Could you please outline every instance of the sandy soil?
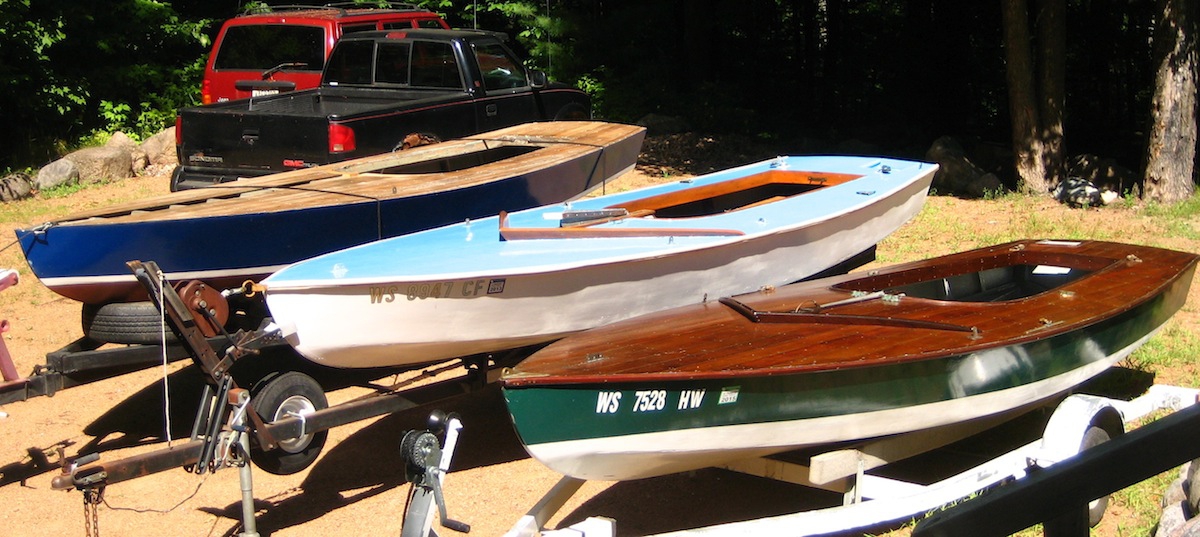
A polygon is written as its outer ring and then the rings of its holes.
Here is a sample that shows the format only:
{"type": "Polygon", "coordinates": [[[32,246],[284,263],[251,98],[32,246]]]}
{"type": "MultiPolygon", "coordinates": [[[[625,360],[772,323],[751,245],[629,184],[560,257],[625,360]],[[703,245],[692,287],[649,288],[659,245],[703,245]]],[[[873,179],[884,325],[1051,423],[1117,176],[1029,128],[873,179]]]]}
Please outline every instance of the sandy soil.
{"type": "MultiPolygon", "coordinates": [[[[462,413],[465,430],[445,489],[450,516],[472,525],[472,535],[497,536],[509,529],[559,477],[525,455],[510,425],[497,389],[485,388],[428,406],[332,429],[324,455],[308,470],[286,477],[253,472],[258,528],[263,535],[307,535],[398,534],[408,492],[396,447],[406,429],[422,427],[430,410],[438,408],[462,413]]],[[[50,488],[60,447],[68,456],[99,451],[106,462],[165,447],[163,376],[167,373],[174,445],[187,433],[198,387],[193,370],[181,363],[154,368],[0,408],[0,492],[0,527],[5,535],[67,535],[85,532],[81,493],[55,491],[50,488]]],[[[757,517],[835,503],[840,497],[720,470],[703,471],[626,483],[588,483],[560,512],[551,525],[597,516],[614,517],[621,535],[636,535],[757,517]]],[[[921,216],[879,246],[880,262],[901,262],[1066,227],[1075,235],[1146,243],[1194,251],[1200,250],[1200,226],[1194,221],[1186,234],[1152,227],[1135,206],[1087,211],[1069,210],[1047,200],[968,201],[933,196],[921,216]]],[[[241,530],[238,473],[229,469],[205,477],[174,470],[108,487],[99,511],[99,528],[107,535],[235,535],[241,530]]],[[[22,375],[45,361],[45,355],[80,336],[78,304],[49,292],[32,276],[15,246],[0,252],[0,266],[20,269],[22,283],[0,294],[0,317],[12,323],[4,339],[22,375]]],[[[89,189],[64,198],[0,205],[0,227],[9,230],[122,198],[166,192],[166,179],[152,176],[89,189]]],[[[1180,330],[1166,333],[1174,345],[1197,345],[1193,335],[1200,324],[1198,292],[1194,287],[1189,305],[1173,322],[1180,330]]],[[[1197,386],[1195,366],[1189,363],[1159,373],[1159,380],[1197,386]]],[[[368,393],[362,387],[331,393],[331,405],[368,393]]],[[[635,172],[621,182],[636,183],[662,179],[635,172]]],[[[1115,522],[1110,522],[1103,535],[1116,535],[1115,522]]]]}

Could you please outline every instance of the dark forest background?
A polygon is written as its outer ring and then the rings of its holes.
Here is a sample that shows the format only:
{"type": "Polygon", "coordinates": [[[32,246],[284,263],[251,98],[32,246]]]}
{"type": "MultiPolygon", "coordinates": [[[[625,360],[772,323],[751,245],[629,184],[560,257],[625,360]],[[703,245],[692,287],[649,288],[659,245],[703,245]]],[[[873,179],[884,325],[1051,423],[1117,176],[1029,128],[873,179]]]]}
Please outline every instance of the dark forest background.
{"type": "MultiPolygon", "coordinates": [[[[973,148],[994,147],[999,153],[1011,145],[1001,0],[747,0],[742,2],[641,0],[561,0],[509,1],[430,0],[415,2],[440,13],[454,26],[506,31],[517,51],[559,80],[577,84],[594,95],[596,117],[631,123],[651,113],[679,118],[695,132],[744,135],[793,153],[831,151],[849,142],[867,144],[891,154],[921,158],[934,139],[950,134],[973,148]]],[[[98,134],[118,129],[142,137],[172,124],[176,108],[197,104],[202,64],[221,21],[238,13],[246,3],[233,0],[110,0],[102,3],[71,0],[0,0],[0,118],[0,170],[40,166],[98,134]]],[[[1063,122],[1066,155],[1088,153],[1112,158],[1134,170],[1142,166],[1155,72],[1151,53],[1157,3],[1143,0],[1067,0],[1066,5],[1066,95],[1063,122]]]]}

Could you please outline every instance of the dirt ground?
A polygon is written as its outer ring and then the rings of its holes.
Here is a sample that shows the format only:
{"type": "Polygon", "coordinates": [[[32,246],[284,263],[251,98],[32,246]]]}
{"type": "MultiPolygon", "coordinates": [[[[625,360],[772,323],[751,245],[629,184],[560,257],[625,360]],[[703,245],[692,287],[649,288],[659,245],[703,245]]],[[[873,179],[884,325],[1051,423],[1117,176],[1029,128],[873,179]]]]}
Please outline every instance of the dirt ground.
{"type": "MultiPolygon", "coordinates": [[[[397,448],[404,431],[422,426],[433,407],[461,413],[465,427],[445,491],[450,516],[472,525],[472,535],[502,535],[559,479],[557,475],[528,458],[515,437],[497,389],[487,388],[427,406],[333,429],[323,455],[311,468],[291,476],[274,476],[258,470],[253,473],[258,528],[263,535],[398,535],[408,492],[397,448]]],[[[107,462],[164,447],[164,377],[166,373],[175,446],[187,432],[198,391],[194,373],[181,362],[0,407],[0,526],[5,535],[81,535],[86,527],[81,493],[51,490],[58,447],[69,456],[99,451],[107,462]]],[[[613,517],[621,535],[639,535],[764,516],[837,503],[841,497],[720,470],[702,471],[626,483],[587,483],[550,524],[574,523],[590,516],[613,517]]],[[[1148,225],[1136,206],[1086,211],[1066,209],[1048,200],[968,201],[934,195],[922,215],[879,246],[879,262],[896,262],[941,254],[1066,226],[1073,234],[1200,251],[1200,223],[1189,222],[1190,232],[1175,234],[1148,225]]],[[[241,530],[239,475],[233,468],[200,477],[177,469],[108,487],[98,517],[100,531],[108,535],[235,535],[241,530]]],[[[47,354],[80,336],[78,304],[49,292],[32,276],[15,246],[0,252],[0,266],[19,269],[21,284],[0,294],[0,317],[12,325],[3,338],[21,374],[28,374],[47,354]]],[[[138,196],[166,192],[166,178],[148,177],[87,189],[64,198],[0,206],[0,225],[10,238],[12,229],[102,204],[134,191],[138,196]]],[[[1200,325],[1200,298],[1194,286],[1188,305],[1176,318],[1178,344],[1197,345],[1192,335],[1200,325]]],[[[1198,385],[1194,363],[1159,372],[1159,381],[1198,385]]],[[[639,171],[621,179],[625,184],[660,180],[668,172],[655,168],[653,177],[639,171]]],[[[332,393],[330,403],[335,404],[368,393],[364,388],[353,388],[332,393]]],[[[1111,522],[1101,535],[1117,535],[1116,523],[1111,522]]]]}

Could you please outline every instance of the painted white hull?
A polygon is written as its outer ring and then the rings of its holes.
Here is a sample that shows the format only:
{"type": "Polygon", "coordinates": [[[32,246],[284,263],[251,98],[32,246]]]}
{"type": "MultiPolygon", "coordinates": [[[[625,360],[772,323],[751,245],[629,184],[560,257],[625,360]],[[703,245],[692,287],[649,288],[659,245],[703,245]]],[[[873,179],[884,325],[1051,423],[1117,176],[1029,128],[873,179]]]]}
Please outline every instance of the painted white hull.
{"type": "Polygon", "coordinates": [[[883,198],[805,225],[762,234],[749,234],[708,247],[681,250],[658,256],[535,272],[520,269],[486,274],[463,272],[471,277],[447,275],[446,279],[345,282],[268,290],[268,306],[296,349],[309,359],[328,366],[350,368],[415,365],[550,341],[571,333],[655,311],[784,284],[819,273],[875,245],[917,214],[925,202],[929,176],[883,198]]]}

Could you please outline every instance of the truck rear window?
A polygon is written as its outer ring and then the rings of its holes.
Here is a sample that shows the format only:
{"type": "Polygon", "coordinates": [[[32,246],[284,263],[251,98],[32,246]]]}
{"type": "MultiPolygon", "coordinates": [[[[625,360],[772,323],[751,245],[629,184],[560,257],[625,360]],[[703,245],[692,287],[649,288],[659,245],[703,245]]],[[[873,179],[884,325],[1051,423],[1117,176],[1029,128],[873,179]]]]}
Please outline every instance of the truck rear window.
{"type": "Polygon", "coordinates": [[[320,27],[288,25],[241,25],[232,26],[227,29],[220,48],[214,61],[214,70],[232,69],[241,70],[266,70],[284,63],[302,62],[308,66],[303,70],[320,71],[324,63],[324,29],[320,27]]]}
{"type": "Polygon", "coordinates": [[[382,83],[416,87],[462,90],[463,84],[455,53],[450,43],[425,41],[376,43],[369,40],[345,40],[338,44],[331,55],[324,73],[323,83],[334,86],[363,85],[382,83]]]}
{"type": "Polygon", "coordinates": [[[374,52],[374,42],[365,40],[363,41],[343,41],[338,44],[331,55],[324,74],[325,78],[324,82],[331,85],[368,85],[372,83],[372,60],[374,52]]]}

